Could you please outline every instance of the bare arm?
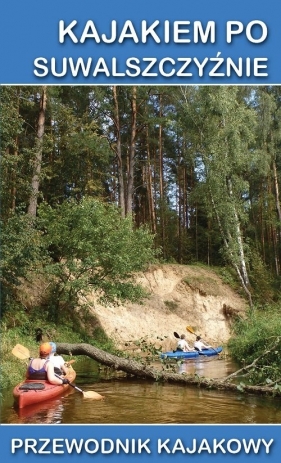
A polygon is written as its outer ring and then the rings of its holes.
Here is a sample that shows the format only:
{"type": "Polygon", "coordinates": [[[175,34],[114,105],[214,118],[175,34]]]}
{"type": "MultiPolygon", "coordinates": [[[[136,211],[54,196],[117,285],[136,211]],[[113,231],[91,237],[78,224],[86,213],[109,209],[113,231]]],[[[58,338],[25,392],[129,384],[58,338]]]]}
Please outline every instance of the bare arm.
{"type": "Polygon", "coordinates": [[[63,357],[62,356],[58,356],[59,365],[55,365],[58,366],[59,366],[59,367],[65,376],[67,374],[69,370],[67,365],[63,357]]]}
{"type": "Polygon", "coordinates": [[[67,374],[69,370],[69,369],[66,364],[63,364],[61,367],[61,369],[66,376],[67,374]]]}
{"type": "Polygon", "coordinates": [[[204,343],[203,346],[203,347],[208,349],[209,348],[213,348],[209,345],[204,343]]]}
{"type": "Polygon", "coordinates": [[[192,349],[186,341],[185,343],[185,347],[186,351],[191,351],[192,349]]]}
{"type": "Polygon", "coordinates": [[[49,361],[47,364],[46,368],[48,380],[51,384],[60,385],[62,384],[62,379],[58,378],[55,374],[54,372],[54,368],[53,364],[49,361]]]}

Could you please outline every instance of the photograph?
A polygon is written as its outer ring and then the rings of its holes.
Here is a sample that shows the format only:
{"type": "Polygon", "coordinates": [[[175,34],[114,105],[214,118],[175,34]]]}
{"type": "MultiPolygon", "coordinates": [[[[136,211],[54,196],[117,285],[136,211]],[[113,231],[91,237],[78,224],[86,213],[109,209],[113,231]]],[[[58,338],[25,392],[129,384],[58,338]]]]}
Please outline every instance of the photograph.
{"type": "Polygon", "coordinates": [[[281,222],[280,190],[281,170],[281,86],[50,86],[1,86],[1,214],[2,388],[1,422],[12,424],[264,424],[279,424],[281,419],[280,306],[281,222]]]}

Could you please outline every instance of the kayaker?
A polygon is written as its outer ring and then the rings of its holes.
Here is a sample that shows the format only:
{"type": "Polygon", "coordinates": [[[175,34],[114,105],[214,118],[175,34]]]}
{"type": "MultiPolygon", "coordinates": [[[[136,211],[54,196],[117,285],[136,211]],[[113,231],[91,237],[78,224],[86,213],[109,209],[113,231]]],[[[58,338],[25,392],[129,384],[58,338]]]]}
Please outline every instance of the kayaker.
{"type": "Polygon", "coordinates": [[[206,344],[202,341],[200,336],[198,336],[197,335],[196,340],[194,343],[194,349],[198,351],[201,351],[205,349],[211,349],[209,348],[213,349],[212,346],[206,344]]]}
{"type": "Polygon", "coordinates": [[[177,345],[177,350],[185,352],[192,351],[192,347],[191,349],[185,338],[187,337],[183,334],[180,337],[180,338],[177,345]]]}
{"type": "Polygon", "coordinates": [[[58,355],[56,355],[57,348],[55,343],[53,342],[49,342],[49,345],[50,343],[52,349],[49,358],[50,362],[54,365],[54,371],[55,373],[60,375],[62,374],[66,375],[68,373],[68,369],[66,365],[66,363],[62,356],[58,355]]]}
{"type": "Polygon", "coordinates": [[[52,348],[49,342],[45,342],[39,346],[39,358],[31,359],[27,369],[26,378],[33,380],[48,380],[52,384],[59,385],[63,384],[67,384],[70,382],[66,379],[55,377],[54,366],[50,361],[49,356],[51,352],[52,348]]]}

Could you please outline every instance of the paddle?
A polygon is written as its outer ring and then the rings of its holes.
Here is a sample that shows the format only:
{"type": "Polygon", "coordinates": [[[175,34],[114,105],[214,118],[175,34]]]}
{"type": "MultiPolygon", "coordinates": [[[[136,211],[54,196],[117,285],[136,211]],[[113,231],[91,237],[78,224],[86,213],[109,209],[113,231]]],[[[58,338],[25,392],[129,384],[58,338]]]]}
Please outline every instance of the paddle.
{"type": "Polygon", "coordinates": [[[21,359],[30,359],[30,353],[28,349],[23,346],[19,344],[17,344],[12,350],[12,354],[18,358],[21,359]]]}
{"type": "MultiPolygon", "coordinates": [[[[12,354],[18,358],[21,359],[31,359],[29,350],[25,347],[19,344],[17,344],[12,350],[12,354]]],[[[98,400],[105,398],[101,395],[94,391],[89,391],[85,392],[81,389],[74,385],[69,382],[68,384],[75,389],[82,393],[84,398],[88,398],[98,400]]],[[[55,374],[58,378],[62,379],[60,376],[55,374]]]]}
{"type": "MultiPolygon", "coordinates": [[[[195,332],[191,326],[186,326],[186,330],[191,333],[195,335],[196,336],[198,336],[195,332]]],[[[203,351],[199,351],[198,350],[199,354],[204,355],[203,351]]],[[[212,347],[209,348],[213,350],[217,353],[216,349],[212,347]]]]}
{"type": "MultiPolygon", "coordinates": [[[[180,339],[180,335],[176,332],[172,333],[174,334],[175,338],[180,339]]],[[[173,350],[174,353],[178,351],[177,350],[173,350]]]]}
{"type": "Polygon", "coordinates": [[[195,335],[198,336],[194,331],[192,327],[190,326],[186,326],[186,330],[195,335]]]}
{"type": "MultiPolygon", "coordinates": [[[[100,400],[104,398],[104,396],[100,395],[100,394],[94,391],[86,391],[86,392],[81,389],[75,385],[69,382],[68,384],[75,389],[81,393],[82,393],[84,398],[88,398],[98,400],[100,400]]],[[[59,375],[55,374],[55,376],[61,379],[62,379],[59,375]]]]}

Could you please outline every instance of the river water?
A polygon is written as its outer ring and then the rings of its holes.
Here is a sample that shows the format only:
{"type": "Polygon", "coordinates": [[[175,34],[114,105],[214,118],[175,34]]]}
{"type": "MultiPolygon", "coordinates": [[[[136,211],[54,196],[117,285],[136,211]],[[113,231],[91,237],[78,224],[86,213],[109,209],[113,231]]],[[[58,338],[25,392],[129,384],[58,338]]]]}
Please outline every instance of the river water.
{"type": "MultiPolygon", "coordinates": [[[[83,424],[194,424],[281,424],[281,399],[260,397],[236,393],[202,389],[192,386],[156,383],[136,378],[131,379],[123,376],[112,378],[106,369],[101,369],[93,360],[86,360],[75,364],[75,369],[77,373],[76,384],[84,391],[90,391],[94,390],[105,396],[104,401],[93,401],[89,399],[85,399],[81,393],[71,388],[64,396],[33,406],[17,411],[13,405],[12,390],[2,392],[1,423],[20,424],[24,423],[83,424]]],[[[182,364],[179,368],[180,372],[199,375],[209,378],[223,378],[238,368],[233,362],[226,358],[200,359],[190,360],[182,364]]]]}

